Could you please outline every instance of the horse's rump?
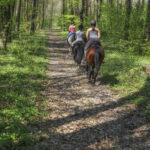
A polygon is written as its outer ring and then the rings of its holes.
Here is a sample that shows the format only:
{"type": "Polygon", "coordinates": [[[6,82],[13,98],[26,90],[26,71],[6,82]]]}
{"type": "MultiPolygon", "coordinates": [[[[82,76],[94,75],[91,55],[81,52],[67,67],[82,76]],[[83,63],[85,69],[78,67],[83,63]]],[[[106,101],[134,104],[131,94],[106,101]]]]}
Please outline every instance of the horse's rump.
{"type": "Polygon", "coordinates": [[[71,46],[73,42],[75,39],[75,35],[73,33],[67,40],[69,45],[71,46]]]}
{"type": "Polygon", "coordinates": [[[84,42],[82,41],[78,41],[74,44],[79,46],[84,45],[84,42]]]}
{"type": "Polygon", "coordinates": [[[73,48],[76,52],[79,48],[82,52],[82,49],[84,52],[84,42],[82,41],[76,41],[73,47],[73,48]]]}
{"type": "Polygon", "coordinates": [[[92,47],[88,49],[86,57],[87,59],[88,65],[90,65],[94,63],[94,61],[95,53],[99,53],[100,58],[99,56],[100,66],[102,64],[104,57],[104,49],[102,47],[98,46],[94,46],[96,45],[92,46],[92,47]]]}
{"type": "Polygon", "coordinates": [[[95,48],[93,47],[91,48],[89,48],[86,55],[87,61],[87,65],[91,65],[94,61],[95,48]]]}
{"type": "Polygon", "coordinates": [[[100,68],[101,65],[103,61],[104,57],[104,49],[102,47],[98,46],[96,46],[89,48],[89,49],[86,56],[87,60],[87,70],[89,77],[89,81],[92,81],[92,78],[95,84],[96,80],[96,79],[98,75],[100,68]]]}
{"type": "Polygon", "coordinates": [[[73,48],[73,52],[75,61],[79,64],[81,64],[82,59],[84,54],[84,43],[82,41],[78,41],[77,44],[76,42],[73,48]]]}

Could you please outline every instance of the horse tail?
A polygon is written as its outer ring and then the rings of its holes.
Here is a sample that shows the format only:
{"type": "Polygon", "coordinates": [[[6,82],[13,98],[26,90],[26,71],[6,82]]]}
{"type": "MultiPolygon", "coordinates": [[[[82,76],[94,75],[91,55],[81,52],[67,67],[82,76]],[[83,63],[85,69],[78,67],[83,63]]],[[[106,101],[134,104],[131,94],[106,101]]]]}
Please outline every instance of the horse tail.
{"type": "Polygon", "coordinates": [[[84,48],[83,44],[82,44],[78,45],[78,46],[76,60],[76,61],[80,66],[84,53],[84,48]]]}
{"type": "Polygon", "coordinates": [[[96,47],[95,51],[94,60],[96,71],[96,73],[98,73],[100,68],[100,56],[101,58],[100,48],[98,47],[96,47]]]}

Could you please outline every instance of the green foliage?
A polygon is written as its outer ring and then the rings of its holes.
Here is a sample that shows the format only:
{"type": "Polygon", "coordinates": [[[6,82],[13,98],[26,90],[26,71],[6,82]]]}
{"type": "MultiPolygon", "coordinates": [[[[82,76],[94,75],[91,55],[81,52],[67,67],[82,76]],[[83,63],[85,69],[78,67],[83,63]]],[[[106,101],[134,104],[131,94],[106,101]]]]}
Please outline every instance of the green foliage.
{"type": "Polygon", "coordinates": [[[100,74],[103,82],[109,85],[110,85],[111,89],[116,92],[119,93],[122,98],[120,99],[124,102],[132,103],[136,104],[139,109],[145,112],[150,112],[150,103],[149,99],[150,95],[150,76],[144,72],[142,71],[142,67],[150,63],[149,57],[142,56],[144,57],[135,56],[129,52],[118,52],[117,50],[119,45],[115,45],[112,43],[104,41],[103,44],[105,48],[106,57],[105,58],[105,62],[102,66],[100,74]]]}
{"type": "Polygon", "coordinates": [[[129,21],[129,38],[128,36],[129,40],[128,41],[124,40],[124,34],[127,32],[124,27],[125,27],[125,19],[126,15],[125,6],[120,7],[116,8],[116,6],[111,6],[107,5],[104,3],[102,7],[102,17],[101,15],[99,26],[102,32],[102,38],[108,41],[113,41],[116,45],[117,43],[119,47],[117,50],[125,51],[136,55],[150,55],[150,51],[149,42],[145,42],[144,40],[145,26],[146,16],[146,12],[147,10],[145,6],[141,4],[139,7],[135,5],[135,7],[133,4],[133,7],[131,11],[131,15],[129,21]],[[119,43],[121,42],[122,44],[119,43]]]}
{"type": "Polygon", "coordinates": [[[0,0],[0,7],[3,6],[4,7],[5,6],[14,4],[16,1],[17,0],[0,0]]]}
{"type": "MultiPolygon", "coordinates": [[[[120,47],[116,50],[119,51],[125,51],[131,53],[135,55],[150,55],[150,45],[145,38],[145,29],[147,10],[147,3],[140,3],[132,2],[132,6],[131,13],[128,19],[127,18],[126,5],[120,1],[121,2],[114,1],[112,5],[109,1],[104,1],[98,6],[100,12],[97,24],[101,31],[101,38],[104,40],[110,41],[119,46],[120,47]],[[129,26],[127,30],[126,30],[125,26],[127,21],[129,22],[129,26]],[[128,40],[125,40],[125,35],[128,31],[128,40]]],[[[80,3],[77,9],[76,0],[71,0],[73,1],[69,1],[73,4],[74,15],[70,15],[71,13],[72,7],[67,7],[67,4],[66,7],[66,12],[63,19],[63,15],[59,16],[58,22],[58,26],[65,27],[65,30],[68,30],[70,23],[71,18],[75,18],[75,22],[77,25],[80,24],[80,13],[75,13],[76,9],[81,11],[83,5],[80,3]]],[[[87,17],[84,13],[84,28],[85,30],[90,27],[90,21],[94,19],[95,19],[96,14],[95,7],[89,7],[88,10],[88,15],[87,17]]],[[[94,5],[94,1],[90,1],[92,5],[94,5]]]]}
{"type": "Polygon", "coordinates": [[[32,36],[28,34],[23,34],[19,39],[15,40],[10,44],[8,46],[8,51],[1,51],[0,60],[1,69],[0,76],[0,108],[1,106],[0,113],[0,149],[2,150],[19,149],[24,150],[29,149],[27,150],[33,149],[32,144],[33,146],[34,138],[27,127],[27,125],[34,121],[39,116],[42,114],[40,110],[36,105],[37,101],[42,100],[43,96],[41,92],[44,88],[43,83],[46,79],[46,74],[45,72],[47,68],[46,49],[47,38],[43,32],[40,32],[32,36]]]}
{"type": "Polygon", "coordinates": [[[71,19],[73,19],[75,23],[75,25],[77,28],[80,24],[80,18],[74,15],[63,15],[59,16],[58,22],[58,26],[63,27],[64,27],[64,29],[68,31],[69,27],[71,23],[71,19]]]}

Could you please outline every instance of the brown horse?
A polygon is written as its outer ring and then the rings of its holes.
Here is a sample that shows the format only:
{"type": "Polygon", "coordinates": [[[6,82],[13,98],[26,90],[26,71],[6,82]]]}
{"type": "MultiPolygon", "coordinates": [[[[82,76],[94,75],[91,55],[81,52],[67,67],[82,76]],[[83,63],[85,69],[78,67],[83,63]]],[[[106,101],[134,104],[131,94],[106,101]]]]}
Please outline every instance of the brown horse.
{"type": "Polygon", "coordinates": [[[90,82],[92,78],[94,83],[96,82],[96,80],[97,76],[100,69],[100,67],[104,59],[104,49],[100,46],[93,46],[89,48],[86,55],[87,61],[87,71],[89,76],[89,80],[90,82]]]}

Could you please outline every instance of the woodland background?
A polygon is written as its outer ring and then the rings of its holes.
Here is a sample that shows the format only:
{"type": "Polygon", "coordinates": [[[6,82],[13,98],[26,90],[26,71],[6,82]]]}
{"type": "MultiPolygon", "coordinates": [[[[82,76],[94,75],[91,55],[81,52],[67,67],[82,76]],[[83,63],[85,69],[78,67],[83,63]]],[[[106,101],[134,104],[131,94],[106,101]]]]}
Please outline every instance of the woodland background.
{"type": "Polygon", "coordinates": [[[149,99],[150,95],[150,79],[149,75],[150,67],[150,0],[0,0],[0,150],[15,149],[28,150],[33,149],[35,138],[28,128],[37,123],[37,118],[42,115],[48,115],[41,110],[46,106],[43,103],[40,108],[36,105],[45,99],[45,98],[41,91],[45,90],[44,82],[48,81],[46,74],[48,64],[47,51],[48,37],[44,31],[54,29],[62,36],[66,37],[68,33],[68,28],[73,18],[74,21],[77,28],[79,24],[84,24],[84,32],[90,25],[90,21],[94,19],[96,20],[101,31],[101,41],[105,49],[106,57],[100,73],[102,80],[115,92],[122,96],[124,101],[135,104],[149,119],[150,103],[149,99]]]}

